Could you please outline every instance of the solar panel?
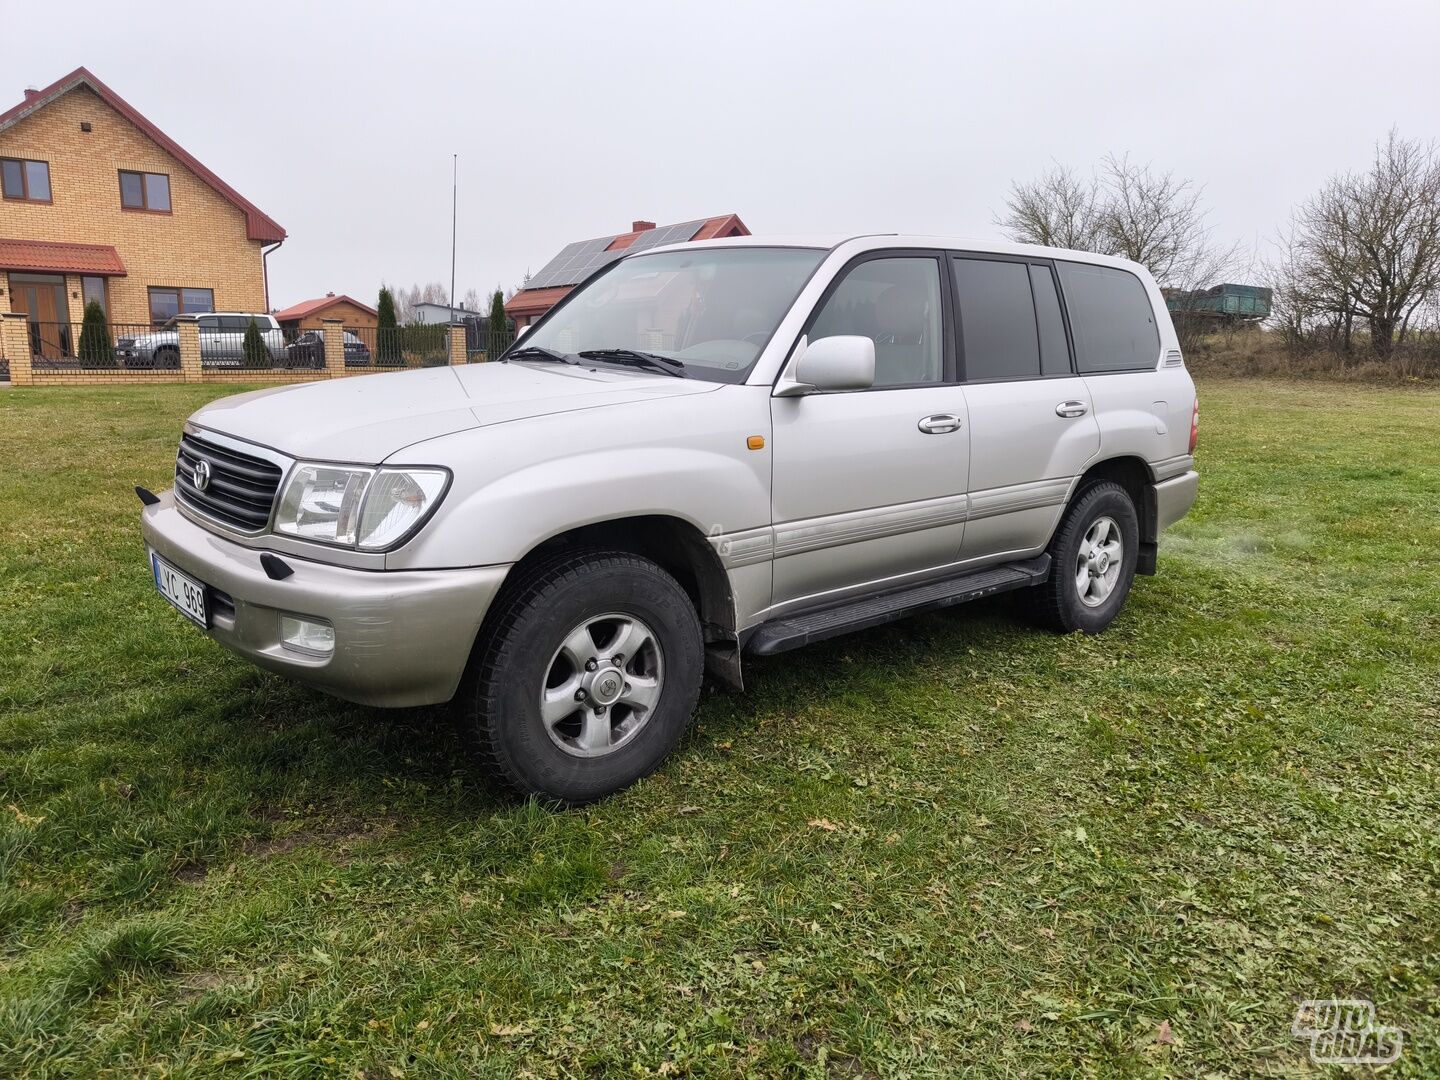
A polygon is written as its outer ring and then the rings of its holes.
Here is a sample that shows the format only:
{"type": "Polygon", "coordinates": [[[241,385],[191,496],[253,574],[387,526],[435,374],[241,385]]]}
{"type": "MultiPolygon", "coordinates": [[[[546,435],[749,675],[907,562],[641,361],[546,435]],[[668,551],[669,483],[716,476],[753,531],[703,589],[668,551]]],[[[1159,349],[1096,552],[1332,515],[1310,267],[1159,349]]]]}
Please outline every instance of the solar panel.
{"type": "Polygon", "coordinates": [[[627,251],[633,252],[692,240],[704,224],[706,219],[704,219],[661,227],[641,233],[627,251]]]}
{"type": "Polygon", "coordinates": [[[661,227],[640,233],[629,247],[620,251],[608,251],[608,247],[617,238],[613,235],[569,244],[529,279],[524,288],[533,289],[576,284],[604,266],[627,254],[662,246],[692,240],[705,223],[705,218],[693,221],[661,227]]]}
{"type": "Polygon", "coordinates": [[[618,257],[619,253],[604,251],[616,237],[609,236],[569,244],[558,254],[529,279],[525,288],[541,288],[578,283],[594,270],[618,257]]]}

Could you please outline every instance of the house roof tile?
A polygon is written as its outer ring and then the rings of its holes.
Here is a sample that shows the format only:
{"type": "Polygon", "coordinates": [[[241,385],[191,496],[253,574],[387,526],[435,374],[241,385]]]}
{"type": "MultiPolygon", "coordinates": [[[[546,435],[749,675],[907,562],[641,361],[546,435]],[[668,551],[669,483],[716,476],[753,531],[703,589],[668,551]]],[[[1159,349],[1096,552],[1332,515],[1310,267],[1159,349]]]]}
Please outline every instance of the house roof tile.
{"type": "Polygon", "coordinates": [[[0,268],[13,271],[40,273],[75,273],[108,276],[124,276],[128,272],[114,246],[44,241],[0,239],[0,268]]]}
{"type": "Polygon", "coordinates": [[[345,294],[332,295],[303,301],[275,313],[276,320],[281,322],[301,319],[341,303],[347,303],[373,316],[377,315],[376,309],[345,294]]]}

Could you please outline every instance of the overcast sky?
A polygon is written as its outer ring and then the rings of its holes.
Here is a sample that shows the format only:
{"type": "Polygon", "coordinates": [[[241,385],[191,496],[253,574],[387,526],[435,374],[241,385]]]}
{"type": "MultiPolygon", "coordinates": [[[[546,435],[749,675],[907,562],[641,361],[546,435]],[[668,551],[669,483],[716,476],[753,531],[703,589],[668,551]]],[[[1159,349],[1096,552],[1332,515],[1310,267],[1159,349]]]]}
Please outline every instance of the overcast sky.
{"type": "Polygon", "coordinates": [[[372,299],[382,279],[396,285],[450,278],[451,153],[459,154],[458,292],[512,287],[568,242],[626,230],[637,217],[666,223],[736,211],[755,233],[907,231],[990,237],[1010,180],[1033,176],[1053,160],[1086,167],[1113,151],[1202,182],[1218,239],[1263,246],[1292,208],[1335,170],[1362,167],[1388,127],[1425,140],[1440,135],[1440,2],[1113,4],[804,1],[423,3],[189,5],[175,17],[139,19],[127,6],[68,4],[62,28],[32,4],[1,0],[6,29],[4,106],[83,64],[287,229],[290,238],[271,259],[271,303],[278,307],[332,290],[372,299]]]}

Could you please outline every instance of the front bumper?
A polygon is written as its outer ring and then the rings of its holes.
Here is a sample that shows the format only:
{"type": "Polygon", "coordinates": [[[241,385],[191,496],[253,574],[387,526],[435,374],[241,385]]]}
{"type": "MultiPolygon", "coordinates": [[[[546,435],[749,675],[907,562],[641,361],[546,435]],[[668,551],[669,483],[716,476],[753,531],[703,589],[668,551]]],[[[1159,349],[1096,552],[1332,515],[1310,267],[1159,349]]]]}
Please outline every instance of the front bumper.
{"type": "Polygon", "coordinates": [[[260,565],[262,549],[243,546],[199,527],[177,509],[170,491],[142,511],[142,534],[148,547],[177,568],[228,597],[230,604],[212,603],[210,637],[251,662],[348,700],[368,705],[392,707],[427,705],[449,700],[455,692],[483,618],[509,570],[509,565],[426,571],[367,571],[314,562],[279,553],[294,572],[282,580],[272,580],[260,565]],[[322,656],[296,651],[281,644],[280,623],[283,613],[321,619],[334,626],[334,653],[322,656]]]}

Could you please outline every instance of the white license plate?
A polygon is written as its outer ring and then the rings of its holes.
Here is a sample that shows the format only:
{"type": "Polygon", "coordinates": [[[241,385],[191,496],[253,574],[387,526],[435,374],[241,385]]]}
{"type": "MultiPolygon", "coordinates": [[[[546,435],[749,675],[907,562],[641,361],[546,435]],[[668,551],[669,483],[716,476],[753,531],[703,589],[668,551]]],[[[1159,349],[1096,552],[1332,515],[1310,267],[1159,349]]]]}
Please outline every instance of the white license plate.
{"type": "Polygon", "coordinates": [[[203,628],[208,628],[208,617],[205,585],[179,571],[152,552],[151,557],[153,573],[158,592],[183,614],[203,628]]]}

